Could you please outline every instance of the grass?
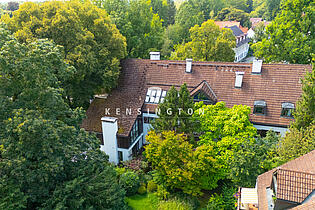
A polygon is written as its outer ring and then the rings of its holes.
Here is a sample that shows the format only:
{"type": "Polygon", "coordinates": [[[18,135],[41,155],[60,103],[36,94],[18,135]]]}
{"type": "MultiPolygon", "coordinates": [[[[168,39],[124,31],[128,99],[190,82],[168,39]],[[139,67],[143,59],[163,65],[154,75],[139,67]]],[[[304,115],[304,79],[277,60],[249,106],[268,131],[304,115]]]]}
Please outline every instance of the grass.
{"type": "Polygon", "coordinates": [[[146,193],[148,194],[140,195],[138,194],[133,196],[127,197],[126,200],[128,204],[132,209],[137,210],[154,210],[158,209],[158,199],[155,195],[151,193],[146,193]]]}

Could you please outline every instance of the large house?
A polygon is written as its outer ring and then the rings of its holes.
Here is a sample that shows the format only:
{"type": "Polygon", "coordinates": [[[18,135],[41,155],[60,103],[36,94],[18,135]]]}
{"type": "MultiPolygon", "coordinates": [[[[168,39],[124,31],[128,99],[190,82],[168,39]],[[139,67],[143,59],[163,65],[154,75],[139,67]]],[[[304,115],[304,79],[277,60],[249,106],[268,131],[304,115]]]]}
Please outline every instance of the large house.
{"type": "Polygon", "coordinates": [[[195,101],[202,100],[209,104],[214,104],[219,101],[225,102],[228,108],[240,104],[251,106],[250,120],[261,135],[271,129],[283,135],[292,119],[292,112],[301,94],[301,84],[300,80],[306,72],[311,70],[311,65],[267,64],[263,64],[261,60],[256,60],[252,63],[214,62],[194,62],[190,59],[179,61],[159,60],[159,53],[151,53],[151,60],[131,59],[123,60],[121,64],[122,68],[118,86],[107,96],[96,97],[91,103],[87,113],[87,117],[83,122],[82,126],[85,130],[96,133],[101,140],[101,150],[105,151],[109,156],[110,161],[116,163],[130,159],[145,143],[145,137],[150,127],[150,122],[157,117],[156,112],[159,103],[163,101],[170,87],[173,86],[177,88],[186,83],[191,94],[195,101]]]}
{"type": "Polygon", "coordinates": [[[247,36],[247,29],[241,26],[240,23],[241,22],[233,21],[215,21],[215,24],[219,26],[221,28],[226,28],[231,29],[235,37],[236,43],[236,47],[233,49],[235,53],[235,62],[239,62],[247,56],[249,48],[249,43],[248,45],[249,39],[247,36]]]}
{"type": "Polygon", "coordinates": [[[255,188],[240,188],[240,196],[238,200],[238,209],[247,209],[276,210],[284,209],[301,210],[311,210],[315,209],[315,149],[309,153],[303,156],[288,162],[280,166],[258,176],[255,188]]]}

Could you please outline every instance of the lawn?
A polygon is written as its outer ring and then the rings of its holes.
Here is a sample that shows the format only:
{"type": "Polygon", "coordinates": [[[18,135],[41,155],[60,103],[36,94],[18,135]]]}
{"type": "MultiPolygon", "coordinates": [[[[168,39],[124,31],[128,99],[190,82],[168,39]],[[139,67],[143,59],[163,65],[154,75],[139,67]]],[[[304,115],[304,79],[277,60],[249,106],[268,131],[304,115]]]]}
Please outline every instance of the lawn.
{"type": "Polygon", "coordinates": [[[128,204],[132,209],[137,210],[156,210],[158,205],[158,200],[156,196],[154,194],[150,193],[149,194],[139,195],[139,194],[125,198],[128,204]]]}

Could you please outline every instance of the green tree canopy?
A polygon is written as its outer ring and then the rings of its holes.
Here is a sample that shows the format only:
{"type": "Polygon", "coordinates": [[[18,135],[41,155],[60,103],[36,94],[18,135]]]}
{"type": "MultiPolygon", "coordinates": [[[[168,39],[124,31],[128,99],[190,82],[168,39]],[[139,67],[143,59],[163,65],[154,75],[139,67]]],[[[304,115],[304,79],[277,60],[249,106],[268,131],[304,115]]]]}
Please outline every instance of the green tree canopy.
{"type": "Polygon", "coordinates": [[[221,29],[215,24],[213,20],[208,20],[200,26],[197,25],[190,29],[190,35],[192,41],[185,44],[175,46],[175,52],[172,54],[171,59],[178,60],[183,60],[187,58],[193,58],[194,60],[205,61],[234,61],[235,54],[233,50],[235,46],[235,38],[231,30],[226,28],[221,29]]]}
{"type": "Polygon", "coordinates": [[[256,128],[254,128],[252,123],[249,121],[250,107],[241,105],[236,105],[231,108],[227,108],[224,102],[219,102],[214,105],[205,105],[201,102],[196,105],[196,110],[194,114],[195,120],[200,123],[197,126],[198,130],[197,131],[201,134],[199,138],[201,140],[197,143],[200,145],[204,144],[213,146],[216,153],[216,157],[221,160],[225,163],[221,166],[229,172],[230,170],[230,163],[233,159],[233,155],[238,151],[239,147],[248,142],[252,143],[256,134],[256,128]]]}
{"type": "Polygon", "coordinates": [[[49,1],[41,4],[29,2],[22,4],[19,10],[15,11],[12,18],[4,17],[1,19],[8,24],[9,30],[13,31],[16,38],[21,42],[31,42],[39,38],[47,38],[53,40],[55,43],[64,47],[64,57],[67,63],[74,66],[76,70],[71,78],[61,85],[64,89],[69,103],[74,106],[88,106],[89,100],[94,94],[109,90],[116,85],[119,73],[119,61],[126,56],[126,46],[125,39],[111,22],[106,12],[87,2],[83,4],[76,1],[68,1],[64,2],[58,1],[49,1]]]}
{"type": "Polygon", "coordinates": [[[161,184],[171,190],[181,189],[185,193],[195,195],[201,194],[201,189],[214,189],[217,185],[217,181],[222,178],[220,166],[215,157],[213,147],[206,145],[202,145],[196,148],[186,140],[183,134],[177,134],[172,131],[164,132],[157,134],[154,132],[150,132],[146,139],[151,143],[144,147],[146,148],[145,154],[148,160],[152,163],[152,167],[157,171],[157,180],[159,184],[161,184]]]}
{"type": "Polygon", "coordinates": [[[59,86],[73,74],[72,68],[64,60],[63,49],[46,40],[41,40],[28,43],[20,43],[1,25],[0,30],[0,129],[0,158],[0,209],[37,209],[41,208],[52,209],[58,208],[63,209],[69,208],[82,209],[99,209],[105,206],[115,209],[124,208],[124,193],[117,183],[115,171],[108,163],[106,154],[99,150],[99,141],[95,136],[79,128],[79,124],[83,116],[82,109],[71,109],[68,104],[64,102],[63,91],[59,86]]]}
{"type": "Polygon", "coordinates": [[[221,21],[236,21],[240,22],[241,25],[245,27],[250,27],[249,17],[248,13],[245,12],[241,10],[230,7],[231,8],[225,8],[220,11],[216,17],[216,19],[220,20],[221,21]]]}
{"type": "Polygon", "coordinates": [[[142,0],[130,0],[132,1],[124,0],[119,1],[111,0],[94,0],[94,3],[100,7],[106,10],[109,14],[119,30],[126,38],[127,42],[127,52],[129,57],[136,58],[149,58],[149,51],[160,51],[163,43],[163,31],[162,22],[158,14],[153,12],[152,7],[150,1],[142,0]]]}
{"type": "Polygon", "coordinates": [[[268,62],[284,62],[306,64],[311,62],[312,54],[314,53],[315,45],[315,33],[313,21],[314,13],[314,2],[310,0],[287,0],[282,3],[281,11],[272,23],[266,27],[266,38],[259,42],[253,45],[254,54],[256,57],[263,58],[268,62]]]}

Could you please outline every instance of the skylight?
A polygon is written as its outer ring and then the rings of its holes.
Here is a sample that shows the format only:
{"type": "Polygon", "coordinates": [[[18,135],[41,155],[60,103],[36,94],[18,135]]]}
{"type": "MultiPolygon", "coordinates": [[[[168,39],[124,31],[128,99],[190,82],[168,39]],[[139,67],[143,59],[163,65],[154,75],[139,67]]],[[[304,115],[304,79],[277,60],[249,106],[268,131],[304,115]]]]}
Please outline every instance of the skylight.
{"type": "Polygon", "coordinates": [[[148,103],[157,104],[163,102],[165,97],[167,93],[167,91],[160,89],[162,88],[156,87],[152,87],[148,89],[146,96],[145,102],[148,103]]]}

